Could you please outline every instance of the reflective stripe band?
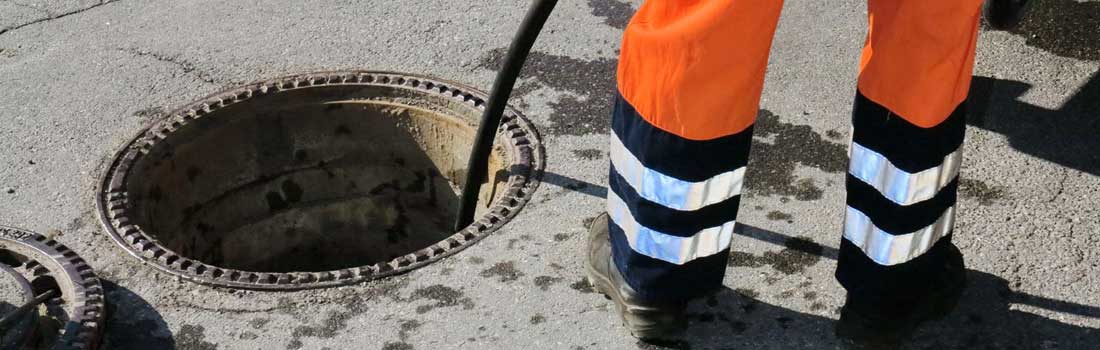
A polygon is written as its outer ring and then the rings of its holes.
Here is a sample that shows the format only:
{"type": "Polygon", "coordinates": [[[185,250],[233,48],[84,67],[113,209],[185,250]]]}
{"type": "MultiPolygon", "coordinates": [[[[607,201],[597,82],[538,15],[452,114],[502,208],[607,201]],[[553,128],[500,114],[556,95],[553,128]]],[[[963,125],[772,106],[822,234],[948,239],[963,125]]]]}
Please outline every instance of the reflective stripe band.
{"type": "Polygon", "coordinates": [[[850,145],[850,162],[849,173],[878,190],[883,196],[900,205],[909,205],[932,198],[958,175],[961,158],[961,148],[945,156],[941,165],[915,173],[909,173],[896,167],[883,155],[852,141],[850,145]]]}
{"type": "Polygon", "coordinates": [[[669,208],[687,211],[694,210],[726,200],[740,194],[744,175],[745,167],[722,173],[701,182],[692,182],[680,180],[645,167],[636,156],[627,149],[618,136],[612,133],[611,137],[610,154],[612,166],[641,197],[669,208]]]}
{"type": "Polygon", "coordinates": [[[955,210],[954,206],[948,208],[934,224],[911,233],[896,235],[888,233],[875,226],[868,217],[862,212],[849,206],[846,213],[844,232],[844,237],[852,243],[861,248],[866,255],[880,265],[894,265],[906,262],[919,256],[930,249],[939,239],[950,231],[953,225],[955,210]]]}
{"type": "Polygon", "coordinates": [[[690,237],[682,237],[670,235],[650,229],[641,225],[634,219],[625,202],[616,195],[613,191],[609,191],[607,201],[608,211],[610,219],[623,230],[632,249],[640,254],[671,263],[681,265],[697,258],[708,256],[718,253],[728,248],[732,238],[735,221],[730,221],[720,226],[708,228],[698,232],[690,237]]]}

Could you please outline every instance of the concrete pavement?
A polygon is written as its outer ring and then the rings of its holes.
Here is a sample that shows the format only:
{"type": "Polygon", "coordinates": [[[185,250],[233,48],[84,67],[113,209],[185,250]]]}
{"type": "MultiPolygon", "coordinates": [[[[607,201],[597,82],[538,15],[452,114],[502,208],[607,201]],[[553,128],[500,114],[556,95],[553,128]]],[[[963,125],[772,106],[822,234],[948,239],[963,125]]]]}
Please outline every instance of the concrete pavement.
{"type": "MultiPolygon", "coordinates": [[[[618,325],[609,303],[582,282],[583,223],[601,211],[606,179],[606,131],[619,35],[638,1],[594,0],[561,2],[538,41],[514,101],[539,126],[547,153],[547,175],[531,203],[503,230],[456,256],[404,275],[360,285],[322,290],[279,293],[216,289],[176,280],[139,264],[111,242],[94,216],[93,189],[111,154],[159,113],[219,90],[260,79],[301,72],[340,69],[394,70],[429,74],[489,89],[499,58],[526,9],[523,1],[498,0],[376,1],[89,1],[0,0],[0,47],[0,189],[0,222],[53,236],[82,255],[106,282],[110,313],[106,336],[108,349],[629,349],[638,348],[743,349],[838,348],[831,329],[845,294],[832,277],[841,224],[848,121],[865,21],[863,1],[787,0],[774,43],[747,185],[725,289],[692,305],[693,326],[684,339],[661,345],[635,343],[618,325]]],[[[971,283],[957,312],[921,330],[909,348],[1090,349],[1100,340],[1100,137],[1100,1],[1033,0],[1038,9],[1017,32],[981,32],[965,151],[956,242],[966,255],[971,283]]]]}

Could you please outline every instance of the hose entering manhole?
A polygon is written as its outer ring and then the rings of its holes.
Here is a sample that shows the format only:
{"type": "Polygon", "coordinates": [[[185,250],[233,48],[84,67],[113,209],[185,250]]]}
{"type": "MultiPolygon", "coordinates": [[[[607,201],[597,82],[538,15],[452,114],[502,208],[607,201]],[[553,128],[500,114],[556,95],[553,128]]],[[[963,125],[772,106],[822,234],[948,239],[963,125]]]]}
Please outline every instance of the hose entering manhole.
{"type": "Polygon", "coordinates": [[[62,244],[35,233],[15,228],[0,227],[0,295],[0,349],[94,349],[98,348],[104,317],[104,297],[100,281],[83,259],[62,244]]]}
{"type": "Polygon", "coordinates": [[[132,255],[161,270],[203,284],[252,289],[303,289],[349,284],[410,270],[459,251],[502,227],[529,201],[543,168],[543,150],[535,127],[515,109],[507,108],[489,159],[489,181],[479,190],[476,221],[456,232],[452,227],[458,205],[458,185],[462,184],[478,118],[485,107],[485,94],[462,84],[411,74],[365,71],[342,71],[299,75],[264,81],[218,93],[178,109],[140,133],[116,155],[97,192],[97,213],[112,238],[132,255]]]}

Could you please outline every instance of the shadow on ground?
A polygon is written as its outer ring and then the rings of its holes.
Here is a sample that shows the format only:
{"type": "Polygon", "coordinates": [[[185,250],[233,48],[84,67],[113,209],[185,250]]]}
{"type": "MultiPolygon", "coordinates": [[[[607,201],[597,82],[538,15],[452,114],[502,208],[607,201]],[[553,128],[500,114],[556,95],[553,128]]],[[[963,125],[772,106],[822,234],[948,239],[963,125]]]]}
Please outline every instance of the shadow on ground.
{"type": "Polygon", "coordinates": [[[976,76],[973,81],[970,92],[970,107],[967,123],[972,126],[1002,134],[1007,138],[1011,147],[1023,153],[1094,175],[1100,175],[1100,140],[1100,71],[1098,71],[1058,109],[1053,110],[1018,101],[1032,86],[1023,82],[976,76]]]}
{"type": "MultiPolygon", "coordinates": [[[[1100,330],[1065,323],[1016,309],[1017,305],[1030,305],[1083,316],[1097,317],[1100,308],[1037,297],[1012,292],[1007,281],[994,275],[970,269],[968,287],[957,309],[944,319],[926,324],[901,348],[906,349],[1093,349],[1100,340],[1100,330]]],[[[738,291],[725,288],[706,300],[693,304],[690,310],[691,326],[682,339],[656,343],[638,343],[639,349],[829,349],[846,348],[833,335],[834,319],[799,312],[759,301],[738,291]]]]}
{"type": "MultiPolygon", "coordinates": [[[[1094,349],[1100,342],[1100,329],[1078,326],[1024,311],[1033,308],[1042,309],[1075,316],[1100,319],[1100,307],[1059,300],[1012,291],[1009,282],[999,276],[976,270],[969,270],[967,287],[958,307],[944,319],[924,325],[902,348],[910,349],[1094,349]]],[[[654,343],[637,342],[638,349],[845,349],[832,333],[838,310],[817,309],[832,316],[827,317],[792,310],[758,300],[754,292],[748,289],[732,289],[725,287],[713,295],[692,304],[689,310],[691,321],[689,329],[681,339],[654,343]]],[[[835,260],[839,251],[835,248],[810,242],[811,249],[799,249],[800,245],[790,245],[799,238],[755,226],[738,223],[735,234],[796,250],[798,254],[835,260]]],[[[594,196],[607,193],[605,187],[551,173],[547,182],[594,196]],[[585,183],[580,189],[569,184],[585,183]]],[[[1100,142],[1096,140],[1076,139],[1075,142],[1092,143],[1100,142]]],[[[731,261],[732,268],[744,268],[743,264],[731,261]]],[[[1073,156],[1055,152],[1062,157],[1073,156]]]]}
{"type": "Polygon", "coordinates": [[[101,349],[122,350],[148,350],[177,349],[177,344],[168,326],[156,309],[140,296],[126,288],[106,280],[101,280],[106,294],[107,315],[106,326],[101,349]]]}

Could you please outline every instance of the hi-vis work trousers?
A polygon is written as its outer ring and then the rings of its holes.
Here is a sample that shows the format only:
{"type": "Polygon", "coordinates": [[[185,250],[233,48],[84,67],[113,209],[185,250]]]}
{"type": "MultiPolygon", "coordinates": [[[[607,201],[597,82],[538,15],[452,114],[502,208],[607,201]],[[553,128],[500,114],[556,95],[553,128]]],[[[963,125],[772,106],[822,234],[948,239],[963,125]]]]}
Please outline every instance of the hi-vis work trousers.
{"type": "MultiPolygon", "coordinates": [[[[614,261],[627,281],[644,298],[659,301],[686,300],[712,291],[721,285],[729,253],[750,146],[772,40],[782,5],[782,0],[649,0],[641,6],[624,33],[617,75],[618,93],[612,118],[608,207],[614,261]]],[[[971,78],[981,0],[869,0],[868,8],[869,28],[861,59],[852,119],[853,129],[846,186],[847,204],[836,276],[849,293],[878,296],[921,290],[932,271],[942,267],[953,227],[964,126],[965,102],[971,78]]]]}

